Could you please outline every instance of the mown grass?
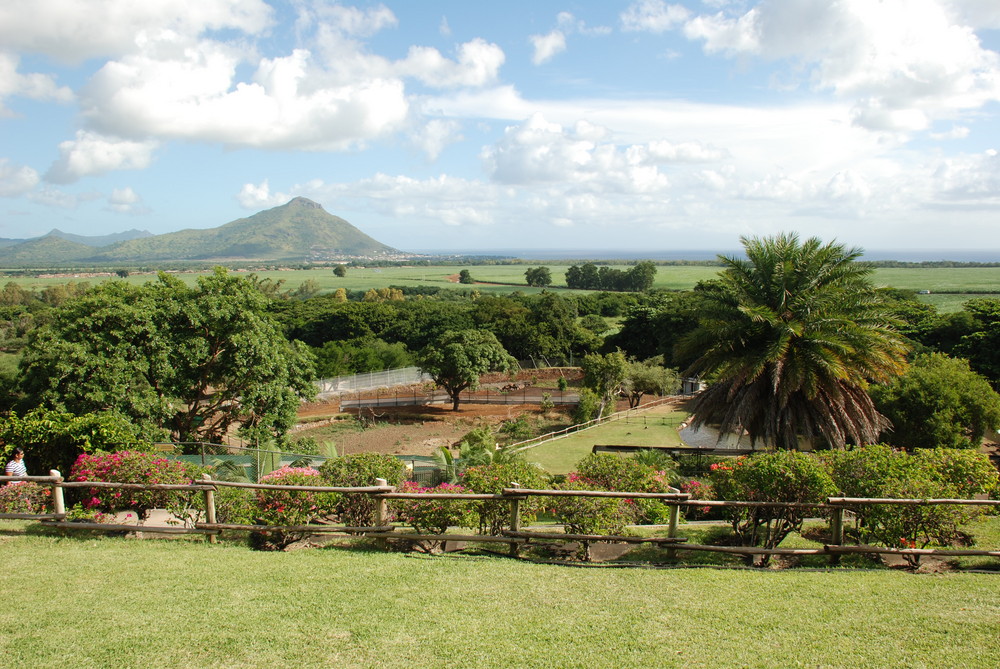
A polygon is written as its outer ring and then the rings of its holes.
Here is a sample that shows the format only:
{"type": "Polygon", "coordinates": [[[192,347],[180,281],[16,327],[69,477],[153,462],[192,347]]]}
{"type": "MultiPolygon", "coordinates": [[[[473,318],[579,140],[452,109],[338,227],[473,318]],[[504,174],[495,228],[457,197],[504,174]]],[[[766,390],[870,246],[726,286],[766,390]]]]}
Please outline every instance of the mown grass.
{"type": "Polygon", "coordinates": [[[281,553],[256,553],[236,544],[209,545],[192,541],[31,536],[12,523],[1,523],[4,567],[0,579],[6,602],[0,613],[0,657],[11,667],[202,666],[292,667],[795,667],[994,667],[1000,664],[1000,593],[995,576],[980,574],[915,575],[891,570],[779,571],[692,569],[591,569],[539,564],[485,556],[427,557],[338,548],[281,553]]]}
{"type": "Polygon", "coordinates": [[[662,406],[628,418],[607,423],[562,437],[525,450],[524,455],[529,461],[538,463],[550,474],[565,474],[573,471],[577,463],[591,453],[594,445],[631,445],[645,447],[663,447],[678,446],[682,444],[677,428],[688,414],[662,406]]]}

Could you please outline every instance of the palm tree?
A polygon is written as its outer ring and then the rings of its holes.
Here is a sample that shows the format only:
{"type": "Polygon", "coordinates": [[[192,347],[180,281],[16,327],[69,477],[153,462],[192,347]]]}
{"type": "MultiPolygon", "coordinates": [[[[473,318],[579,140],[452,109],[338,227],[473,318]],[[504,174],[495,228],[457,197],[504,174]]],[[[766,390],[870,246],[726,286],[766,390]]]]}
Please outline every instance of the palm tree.
{"type": "Polygon", "coordinates": [[[770,446],[796,449],[803,438],[811,442],[819,438],[831,447],[875,442],[890,422],[877,412],[867,392],[868,383],[887,381],[905,371],[906,341],[893,329],[897,325],[867,278],[872,269],[854,261],[862,255],[861,250],[810,238],[802,244],[795,234],[782,234],[772,238],[741,238],[747,260],[719,256],[724,266],[718,282],[704,288],[709,298],[698,327],[683,340],[681,349],[697,359],[685,373],[703,376],[711,385],[694,400],[692,425],[718,424],[722,433],[748,434],[752,444],[761,441],[770,446]]]}

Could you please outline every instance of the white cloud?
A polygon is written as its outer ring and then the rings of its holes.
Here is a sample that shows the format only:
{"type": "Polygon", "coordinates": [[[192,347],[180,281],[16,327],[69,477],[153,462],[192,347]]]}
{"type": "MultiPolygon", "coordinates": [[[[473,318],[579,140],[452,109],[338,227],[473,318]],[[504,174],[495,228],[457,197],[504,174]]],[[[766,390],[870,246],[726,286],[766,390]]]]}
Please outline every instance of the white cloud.
{"type": "Polygon", "coordinates": [[[237,200],[242,207],[251,210],[257,210],[274,207],[283,204],[292,199],[293,196],[285,193],[271,193],[269,183],[267,179],[258,184],[245,184],[237,196],[237,200]]]}
{"type": "Polygon", "coordinates": [[[299,9],[304,13],[309,12],[313,13],[313,20],[323,23],[327,27],[345,35],[367,37],[375,34],[386,28],[394,27],[398,24],[398,20],[392,11],[383,5],[364,9],[336,4],[327,4],[320,2],[313,2],[306,8],[299,9]]]}
{"type": "Polygon", "coordinates": [[[967,15],[976,14],[982,22],[993,19],[973,3],[950,3],[945,0],[846,0],[834,4],[825,0],[766,0],[744,14],[730,15],[724,12],[694,17],[685,23],[684,32],[690,39],[703,41],[706,53],[753,54],[769,59],[787,59],[804,66],[813,85],[855,101],[854,123],[873,130],[923,130],[936,118],[950,118],[966,110],[980,108],[985,102],[1000,100],[1000,55],[983,47],[971,26],[961,23],[953,7],[964,4],[967,15]]]}
{"type": "Polygon", "coordinates": [[[144,169],[151,163],[153,150],[159,145],[154,141],[135,141],[106,136],[87,131],[78,131],[75,139],[59,143],[60,157],[53,164],[45,175],[45,180],[51,183],[62,184],[72,183],[83,177],[126,169],[144,169]]]}
{"type": "Polygon", "coordinates": [[[462,139],[459,133],[460,124],[455,121],[440,119],[433,119],[424,125],[419,131],[412,133],[410,140],[432,160],[436,159],[447,145],[462,139]]]}
{"type": "Polygon", "coordinates": [[[409,106],[400,80],[374,78],[343,84],[328,83],[323,71],[317,69],[308,50],[296,50],[289,56],[261,60],[251,83],[236,81],[235,74],[241,55],[221,44],[202,41],[193,46],[167,39],[150,46],[147,52],[107,63],[94,77],[81,94],[82,111],[90,126],[100,131],[131,137],[154,137],[221,142],[231,146],[277,149],[339,150],[355,146],[397,129],[407,117],[409,106]]]}
{"type": "Polygon", "coordinates": [[[81,204],[95,200],[101,197],[100,193],[90,192],[75,194],[70,194],[50,186],[46,186],[26,194],[27,199],[33,202],[46,206],[70,210],[77,209],[81,204]]]}
{"type": "Polygon", "coordinates": [[[168,31],[195,37],[207,30],[234,29],[249,34],[258,34],[271,24],[273,11],[263,0],[91,0],[84,2],[60,0],[31,0],[27,2],[8,1],[0,4],[0,41],[6,48],[45,54],[60,60],[71,62],[102,56],[114,56],[135,50],[137,37],[168,31]]]}
{"type": "Polygon", "coordinates": [[[559,53],[565,51],[566,47],[566,40],[565,35],[562,31],[554,30],[549,33],[544,35],[532,35],[530,37],[534,50],[532,58],[532,62],[536,65],[540,65],[550,60],[559,53]]]}
{"type": "Polygon", "coordinates": [[[668,4],[662,0],[639,0],[630,5],[620,16],[623,30],[628,31],[638,31],[660,33],[673,29],[683,23],[690,15],[690,11],[680,4],[668,4]]]}
{"type": "Polygon", "coordinates": [[[59,102],[69,102],[74,98],[70,88],[58,86],[51,75],[36,73],[23,74],[18,72],[19,58],[12,54],[0,52],[0,117],[11,114],[4,107],[4,99],[11,96],[20,96],[36,100],[51,100],[59,102]]]}
{"type": "Polygon", "coordinates": [[[411,47],[406,58],[395,65],[392,69],[400,75],[413,77],[430,86],[441,88],[472,87],[481,87],[496,81],[500,68],[505,60],[505,55],[501,48],[480,38],[459,45],[456,61],[445,58],[436,49],[429,47],[411,47]]]}
{"type": "Polygon", "coordinates": [[[939,140],[963,139],[969,136],[970,130],[967,126],[956,125],[947,131],[936,133],[930,133],[929,135],[932,139],[939,140]]]}
{"type": "Polygon", "coordinates": [[[0,197],[17,197],[31,191],[39,182],[39,174],[33,169],[26,166],[13,165],[6,159],[0,157],[0,197]]]}
{"type": "Polygon", "coordinates": [[[149,213],[150,211],[144,204],[141,197],[130,187],[120,189],[114,189],[111,194],[107,199],[107,204],[106,209],[119,214],[134,215],[140,215],[149,213]]]}
{"type": "Polygon", "coordinates": [[[942,200],[953,201],[978,202],[982,204],[989,204],[995,208],[1000,207],[1000,154],[995,150],[989,150],[981,154],[957,156],[943,160],[934,173],[938,194],[942,200]]]}

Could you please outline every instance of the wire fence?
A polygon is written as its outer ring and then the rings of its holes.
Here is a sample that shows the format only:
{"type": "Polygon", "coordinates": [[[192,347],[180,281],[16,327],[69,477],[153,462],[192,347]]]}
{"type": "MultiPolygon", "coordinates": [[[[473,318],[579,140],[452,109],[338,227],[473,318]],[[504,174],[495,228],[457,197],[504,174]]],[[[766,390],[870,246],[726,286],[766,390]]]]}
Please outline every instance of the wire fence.
{"type": "Polygon", "coordinates": [[[407,367],[375,372],[363,373],[318,380],[319,396],[324,397],[346,392],[369,390],[380,388],[418,384],[432,381],[431,375],[425,373],[418,367],[407,367]]]}

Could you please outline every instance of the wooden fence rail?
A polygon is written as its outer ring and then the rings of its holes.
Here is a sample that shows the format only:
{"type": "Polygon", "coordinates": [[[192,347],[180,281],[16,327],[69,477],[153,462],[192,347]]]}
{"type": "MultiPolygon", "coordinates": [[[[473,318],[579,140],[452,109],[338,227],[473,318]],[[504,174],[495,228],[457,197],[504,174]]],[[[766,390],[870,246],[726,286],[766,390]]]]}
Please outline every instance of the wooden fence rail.
{"type": "Polygon", "coordinates": [[[828,555],[833,563],[843,554],[891,554],[905,556],[979,556],[1000,557],[1000,550],[895,548],[865,545],[844,545],[843,514],[855,507],[866,505],[922,506],[941,505],[1000,506],[1000,499],[909,499],[829,497],[822,503],[801,503],[734,500],[697,500],[680,492],[651,493],[581,490],[525,489],[514,483],[500,492],[491,494],[449,493],[424,494],[399,492],[380,478],[374,486],[350,487],[324,486],[293,486],[217,481],[204,474],[202,480],[186,484],[144,484],[111,482],[65,481],[59,472],[53,470],[49,476],[0,477],[0,483],[29,481],[52,487],[52,512],[35,514],[19,513],[0,513],[0,519],[37,520],[48,526],[70,529],[204,535],[212,543],[222,531],[278,532],[362,536],[377,539],[382,546],[389,538],[410,541],[464,541],[508,544],[514,556],[522,546],[535,542],[568,541],[594,542],[647,543],[666,546],[668,559],[678,550],[726,553],[745,556],[764,555],[828,555]],[[780,507],[824,511],[830,516],[831,539],[828,544],[814,548],[764,548],[753,546],[721,546],[688,544],[686,538],[678,537],[679,511],[684,506],[733,508],[780,507]],[[217,523],[214,494],[219,487],[367,495],[377,502],[374,523],[369,526],[349,526],[329,524],[283,525],[217,523]],[[564,497],[638,499],[656,499],[671,508],[667,536],[650,537],[534,531],[523,531],[520,526],[520,505],[523,500],[532,497],[564,497]],[[169,490],[201,493],[205,499],[204,520],[170,526],[153,526],[67,521],[63,490],[86,487],[138,490],[169,490]],[[509,527],[498,534],[431,534],[409,531],[387,522],[387,501],[392,499],[427,500],[507,501],[511,507],[509,527]]]}

